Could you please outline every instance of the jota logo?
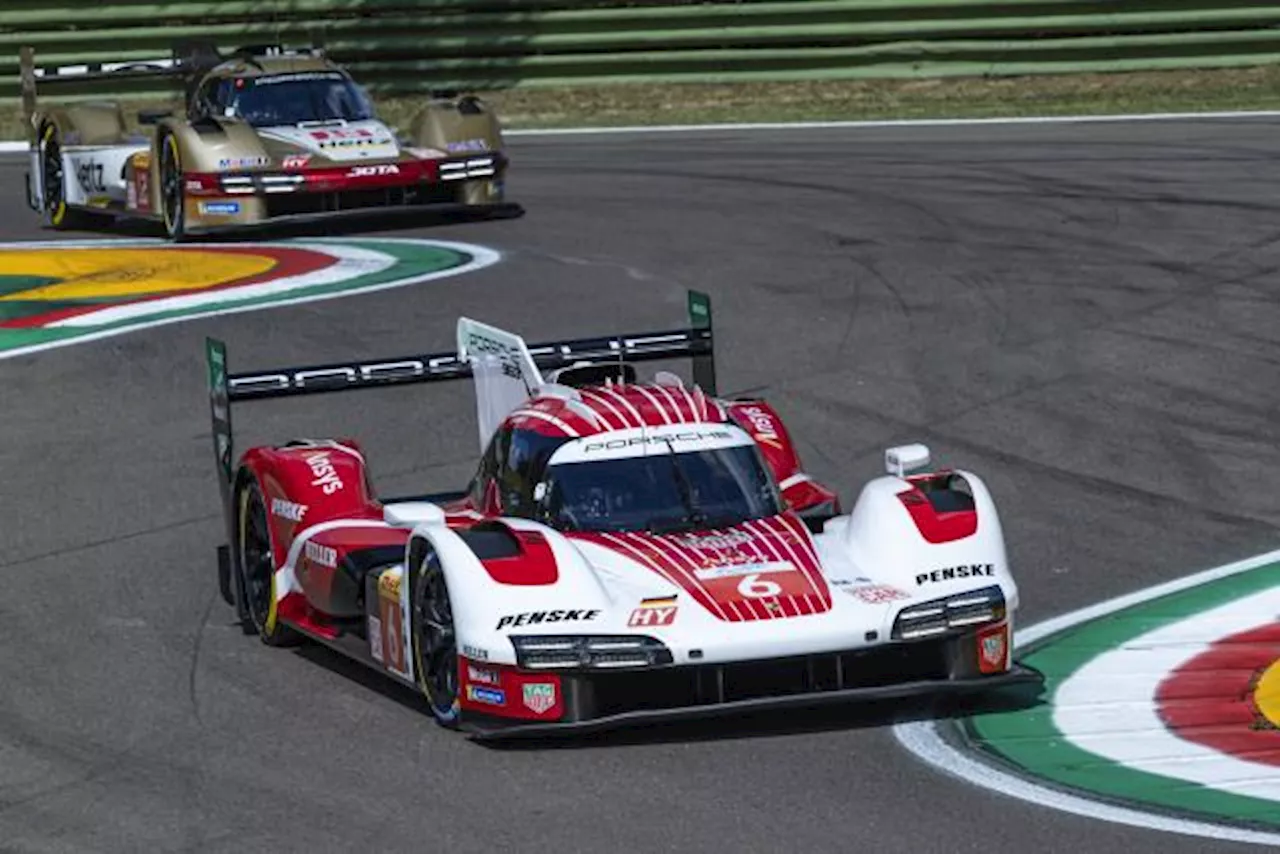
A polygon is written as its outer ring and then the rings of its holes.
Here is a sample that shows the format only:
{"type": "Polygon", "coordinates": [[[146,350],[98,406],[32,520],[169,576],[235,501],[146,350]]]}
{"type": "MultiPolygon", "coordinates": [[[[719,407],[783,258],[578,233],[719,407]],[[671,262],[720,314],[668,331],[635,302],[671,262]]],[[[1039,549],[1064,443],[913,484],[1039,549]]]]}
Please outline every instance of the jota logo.
{"type": "Polygon", "coordinates": [[[917,585],[922,585],[929,581],[934,583],[946,580],[955,580],[973,577],[994,576],[994,565],[990,563],[984,564],[963,565],[938,569],[931,572],[917,574],[915,578],[917,585]]]}
{"type": "Polygon", "coordinates": [[[309,455],[304,458],[311,470],[315,479],[310,484],[314,486],[319,486],[326,495],[331,495],[344,488],[344,484],[333,465],[328,452],[321,452],[309,455]]]}
{"type": "Polygon", "coordinates": [[[375,164],[377,165],[359,166],[352,167],[349,173],[349,177],[364,177],[388,175],[398,175],[400,171],[399,167],[394,164],[375,164]]]}

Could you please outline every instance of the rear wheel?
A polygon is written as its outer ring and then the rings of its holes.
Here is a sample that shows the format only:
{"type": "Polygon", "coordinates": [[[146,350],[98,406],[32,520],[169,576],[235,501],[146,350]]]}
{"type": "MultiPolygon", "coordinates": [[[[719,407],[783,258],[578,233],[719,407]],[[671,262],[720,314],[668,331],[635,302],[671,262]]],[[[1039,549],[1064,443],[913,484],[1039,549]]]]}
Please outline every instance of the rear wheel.
{"type": "Polygon", "coordinates": [[[70,208],[66,202],[64,170],[61,149],[61,143],[57,129],[53,124],[47,124],[42,131],[40,141],[41,166],[43,189],[43,208],[45,221],[48,226],[58,229],[69,229],[83,226],[87,218],[82,212],[70,208]]]}
{"type": "Polygon", "coordinates": [[[280,623],[278,618],[274,561],[271,546],[266,507],[256,481],[252,481],[240,489],[237,501],[238,571],[242,573],[249,621],[245,628],[257,633],[265,643],[275,646],[287,645],[299,641],[297,633],[280,623]]]}
{"type": "Polygon", "coordinates": [[[161,212],[166,235],[175,242],[183,240],[185,236],[185,190],[179,151],[176,136],[168,134],[161,139],[159,168],[161,212]]]}
{"type": "Polygon", "coordinates": [[[434,550],[429,549],[412,565],[410,596],[413,651],[417,681],[438,723],[452,729],[459,722],[457,645],[448,588],[440,561],[434,550]]]}

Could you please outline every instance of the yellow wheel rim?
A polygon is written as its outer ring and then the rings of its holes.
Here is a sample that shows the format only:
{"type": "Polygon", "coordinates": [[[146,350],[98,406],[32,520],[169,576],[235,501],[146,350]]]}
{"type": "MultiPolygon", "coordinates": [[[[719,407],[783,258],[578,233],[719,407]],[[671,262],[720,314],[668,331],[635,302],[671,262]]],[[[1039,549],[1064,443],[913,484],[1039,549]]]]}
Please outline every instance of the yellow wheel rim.
{"type": "MultiPolygon", "coordinates": [[[[268,612],[262,628],[263,635],[269,636],[275,632],[278,620],[277,591],[274,570],[270,576],[270,584],[268,612]]],[[[247,514],[249,499],[249,489],[241,490],[239,510],[240,562],[242,570],[245,562],[245,544],[247,540],[248,518],[247,514]]],[[[247,589],[247,579],[245,581],[247,589]]]]}
{"type": "MultiPolygon", "coordinates": [[[[175,137],[169,134],[164,140],[165,148],[171,152],[173,166],[181,176],[180,156],[175,137]]],[[[167,230],[172,231],[175,227],[178,211],[169,211],[169,199],[163,197],[161,206],[167,230]]],[[[161,183],[163,193],[163,179],[161,183]]]]}
{"type": "MultiPolygon", "coordinates": [[[[50,223],[55,226],[61,225],[64,221],[66,216],[67,210],[65,199],[60,196],[59,200],[56,206],[48,211],[50,219],[50,223]]],[[[47,125],[42,138],[42,150],[47,150],[48,145],[56,136],[56,128],[52,125],[47,125]]]]}

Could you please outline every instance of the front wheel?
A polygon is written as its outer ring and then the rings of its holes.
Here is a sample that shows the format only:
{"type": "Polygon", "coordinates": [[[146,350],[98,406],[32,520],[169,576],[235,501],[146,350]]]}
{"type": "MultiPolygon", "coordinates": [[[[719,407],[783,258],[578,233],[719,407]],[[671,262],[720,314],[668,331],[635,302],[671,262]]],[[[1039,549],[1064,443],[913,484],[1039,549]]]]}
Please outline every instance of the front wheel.
{"type": "Polygon", "coordinates": [[[411,626],[415,671],[419,687],[426,698],[437,723],[449,728],[455,728],[459,721],[457,646],[449,594],[442,566],[434,550],[429,548],[411,566],[410,588],[411,626]]]}
{"type": "Polygon", "coordinates": [[[280,623],[278,616],[274,562],[265,503],[257,483],[253,481],[242,487],[237,497],[237,570],[242,573],[243,586],[249,618],[245,626],[246,631],[256,632],[265,643],[274,646],[292,645],[300,639],[297,633],[280,623]]]}

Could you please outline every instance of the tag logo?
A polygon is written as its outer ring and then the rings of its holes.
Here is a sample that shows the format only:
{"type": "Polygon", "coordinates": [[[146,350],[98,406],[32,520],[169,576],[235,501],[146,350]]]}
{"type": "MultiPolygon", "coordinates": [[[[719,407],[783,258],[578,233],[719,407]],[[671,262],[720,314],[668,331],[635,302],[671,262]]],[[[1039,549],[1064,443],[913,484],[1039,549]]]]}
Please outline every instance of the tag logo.
{"type": "Polygon", "coordinates": [[[1007,641],[1007,626],[1000,626],[992,631],[979,637],[978,645],[979,649],[979,671],[986,674],[1004,672],[1008,646],[1007,641]]]}
{"type": "Polygon", "coordinates": [[[523,704],[537,715],[544,714],[556,704],[556,685],[549,683],[528,683],[523,686],[523,704]]]}

